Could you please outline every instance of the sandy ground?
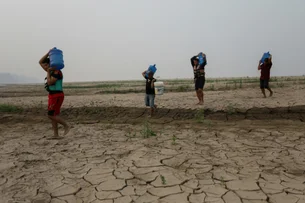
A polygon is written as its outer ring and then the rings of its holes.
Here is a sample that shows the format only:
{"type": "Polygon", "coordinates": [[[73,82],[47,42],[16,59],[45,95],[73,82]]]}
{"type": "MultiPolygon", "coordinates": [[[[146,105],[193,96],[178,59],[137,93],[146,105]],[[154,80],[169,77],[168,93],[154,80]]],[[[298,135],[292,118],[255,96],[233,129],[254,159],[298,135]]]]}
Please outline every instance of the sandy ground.
{"type": "MultiPolygon", "coordinates": [[[[185,93],[170,93],[157,97],[156,101],[160,108],[160,113],[166,108],[176,112],[147,121],[149,126],[145,126],[145,118],[138,107],[143,107],[143,94],[67,96],[64,105],[66,109],[64,116],[73,127],[68,135],[59,141],[50,139],[52,135],[51,125],[44,115],[44,111],[29,111],[22,113],[0,113],[0,203],[30,202],[37,203],[142,203],[146,202],[195,203],[305,203],[305,127],[302,119],[290,119],[287,111],[275,119],[269,120],[239,118],[231,121],[222,121],[217,114],[208,122],[199,123],[193,118],[192,109],[201,108],[194,105],[196,99],[193,92],[185,93]],[[87,122],[101,116],[85,109],[89,107],[110,109],[105,118],[95,122],[87,122]],[[140,111],[139,116],[135,116],[140,122],[134,122],[126,117],[128,110],[131,116],[140,111]],[[143,136],[143,130],[150,131],[156,134],[147,138],[143,136]],[[72,111],[78,107],[83,107],[85,111],[72,111]],[[125,111],[125,115],[118,114],[118,111],[125,111]],[[169,124],[167,118],[174,117],[169,124]],[[183,117],[179,113],[192,116],[183,117]]],[[[229,110],[228,108],[250,109],[254,107],[266,107],[271,108],[304,106],[304,90],[302,86],[276,88],[274,97],[263,99],[259,89],[241,89],[233,91],[206,91],[205,108],[217,110],[229,110]]],[[[0,104],[14,104],[27,108],[36,107],[44,109],[47,101],[46,96],[28,97],[1,97],[0,104]]],[[[260,116],[268,118],[269,112],[261,111],[260,116]]],[[[298,116],[303,117],[305,112],[300,112],[298,116]]]]}
{"type": "MultiPolygon", "coordinates": [[[[255,107],[267,107],[271,108],[278,107],[283,107],[301,105],[305,105],[305,85],[301,86],[297,86],[280,88],[275,88],[273,97],[269,98],[263,98],[259,88],[253,89],[254,88],[225,91],[205,91],[205,106],[203,107],[216,110],[222,110],[230,107],[243,109],[247,109],[255,107]]],[[[144,107],[144,94],[140,94],[131,93],[129,94],[101,94],[77,96],[66,96],[63,108],[80,107],[86,106],[89,107],[96,107],[100,106],[105,107],[115,106],[122,107],[144,107]]],[[[192,109],[203,108],[200,106],[193,105],[198,103],[194,92],[184,92],[182,93],[168,93],[156,97],[155,103],[160,107],[173,109],[175,108],[192,109]]],[[[16,97],[11,97],[1,98],[0,104],[15,104],[26,108],[29,107],[36,107],[38,106],[44,108],[47,104],[47,94],[46,96],[16,97]]]]}

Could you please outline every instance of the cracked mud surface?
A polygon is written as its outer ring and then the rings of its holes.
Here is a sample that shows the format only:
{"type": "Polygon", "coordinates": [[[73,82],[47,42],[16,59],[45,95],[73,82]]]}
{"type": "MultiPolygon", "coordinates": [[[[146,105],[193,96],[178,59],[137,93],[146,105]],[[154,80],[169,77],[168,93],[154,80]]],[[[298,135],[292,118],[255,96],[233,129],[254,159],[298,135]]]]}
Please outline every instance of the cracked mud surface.
{"type": "Polygon", "coordinates": [[[1,202],[69,203],[82,202],[105,203],[134,202],[138,203],[151,202],[183,202],[198,203],[202,202],[219,203],[282,203],[305,203],[305,138],[303,121],[277,120],[268,123],[258,120],[241,120],[237,122],[218,122],[210,126],[202,124],[187,122],[183,125],[173,122],[169,124],[153,123],[151,127],[157,132],[157,136],[144,139],[140,132],[144,125],[138,124],[111,124],[104,122],[89,124],[74,124],[70,134],[62,140],[50,140],[51,132],[49,123],[37,120],[21,122],[1,124],[0,153],[0,191],[1,202]]]}
{"type": "MultiPolygon", "coordinates": [[[[51,126],[45,116],[45,110],[38,106],[27,105],[23,113],[17,114],[0,114],[0,203],[127,203],[131,202],[140,203],[148,202],[159,203],[305,203],[305,133],[304,121],[305,107],[301,105],[302,101],[291,97],[289,101],[298,100],[292,106],[283,102],[277,106],[254,107],[243,106],[235,112],[229,112],[221,109],[211,110],[207,109],[205,113],[206,122],[198,123],[196,119],[197,110],[182,108],[181,106],[160,108],[156,117],[148,121],[156,135],[145,139],[141,133],[146,119],[145,108],[126,107],[117,105],[120,101],[109,106],[80,107],[81,101],[77,100],[63,110],[63,115],[72,125],[71,132],[64,139],[58,140],[49,139],[52,135],[51,126]]],[[[276,97],[272,102],[277,103],[276,97]]]]}

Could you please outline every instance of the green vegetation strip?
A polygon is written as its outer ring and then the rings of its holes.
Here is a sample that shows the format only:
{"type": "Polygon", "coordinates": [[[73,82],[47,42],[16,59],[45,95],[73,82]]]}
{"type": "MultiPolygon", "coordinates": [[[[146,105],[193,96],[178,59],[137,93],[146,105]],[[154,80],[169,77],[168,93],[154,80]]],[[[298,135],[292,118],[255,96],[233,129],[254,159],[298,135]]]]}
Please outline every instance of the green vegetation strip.
{"type": "Polygon", "coordinates": [[[8,104],[0,104],[0,112],[10,113],[14,113],[21,112],[24,110],[20,107],[8,104]]]}
{"type": "Polygon", "coordinates": [[[66,89],[82,89],[97,88],[118,88],[122,86],[122,84],[98,84],[94,85],[86,85],[82,86],[78,85],[69,85],[63,87],[66,89]]]}

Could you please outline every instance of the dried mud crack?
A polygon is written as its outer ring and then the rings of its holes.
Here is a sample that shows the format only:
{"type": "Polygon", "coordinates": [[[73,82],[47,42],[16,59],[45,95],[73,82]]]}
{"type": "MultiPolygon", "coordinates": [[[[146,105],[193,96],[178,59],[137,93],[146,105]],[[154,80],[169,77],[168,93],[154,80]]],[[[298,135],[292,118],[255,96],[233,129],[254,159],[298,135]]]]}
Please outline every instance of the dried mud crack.
{"type": "Polygon", "coordinates": [[[51,126],[45,116],[45,110],[37,108],[24,109],[22,113],[0,114],[0,202],[67,203],[126,203],[130,202],[141,203],[147,202],[190,203],[305,203],[305,129],[303,121],[305,113],[305,106],[287,107],[288,108],[256,108],[240,110],[233,112],[207,110],[198,117],[198,110],[182,109],[168,109],[160,108],[154,118],[146,119],[146,108],[104,107],[63,109],[62,114],[73,126],[69,135],[60,140],[49,140],[48,137],[52,136],[51,126]],[[154,135],[144,137],[142,133],[144,120],[149,123],[154,135]]]}

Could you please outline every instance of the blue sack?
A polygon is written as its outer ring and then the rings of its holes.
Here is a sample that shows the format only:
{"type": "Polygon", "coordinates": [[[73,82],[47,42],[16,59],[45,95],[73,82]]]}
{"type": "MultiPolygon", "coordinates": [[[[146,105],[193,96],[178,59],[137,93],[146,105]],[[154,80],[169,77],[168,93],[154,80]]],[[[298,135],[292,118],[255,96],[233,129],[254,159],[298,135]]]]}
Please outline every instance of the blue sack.
{"type": "Polygon", "coordinates": [[[205,59],[205,58],[201,52],[198,57],[199,61],[199,65],[200,65],[204,64],[206,60],[205,59]]]}
{"type": "Polygon", "coordinates": [[[153,72],[154,75],[157,70],[156,65],[155,63],[154,65],[150,65],[147,71],[146,72],[146,77],[148,77],[148,73],[151,72],[153,72]]]}
{"type": "Polygon", "coordinates": [[[206,57],[205,55],[204,57],[204,55],[201,51],[198,55],[199,65],[201,66],[202,65],[206,65],[207,62],[206,57]]]}
{"type": "Polygon", "coordinates": [[[264,53],[260,61],[261,63],[265,63],[264,62],[266,58],[270,58],[271,54],[269,52],[265,52],[267,53],[264,53]]]}
{"type": "Polygon", "coordinates": [[[50,63],[50,67],[56,68],[58,70],[65,68],[64,67],[63,52],[55,47],[49,52],[50,63]]]}

